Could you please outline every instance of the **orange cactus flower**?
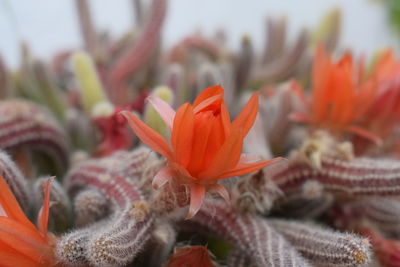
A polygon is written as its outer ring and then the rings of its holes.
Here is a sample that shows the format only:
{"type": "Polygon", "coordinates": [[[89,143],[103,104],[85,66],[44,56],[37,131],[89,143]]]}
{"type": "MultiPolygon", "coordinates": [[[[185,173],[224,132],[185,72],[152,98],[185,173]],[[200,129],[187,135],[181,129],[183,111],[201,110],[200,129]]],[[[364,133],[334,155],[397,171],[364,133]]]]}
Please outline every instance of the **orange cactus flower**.
{"type": "MultiPolygon", "coordinates": [[[[305,103],[306,111],[294,113],[291,117],[295,120],[309,123],[315,127],[327,129],[332,133],[337,135],[346,132],[350,132],[375,141],[379,141],[379,138],[365,129],[361,127],[358,123],[361,117],[365,115],[374,100],[376,93],[376,84],[377,80],[375,75],[367,75],[362,61],[358,64],[354,64],[351,54],[347,53],[335,63],[325,51],[322,46],[318,46],[313,64],[312,79],[312,92],[311,99],[307,100],[303,94],[301,97],[305,103]]],[[[296,87],[296,91],[301,94],[303,92],[296,87]]]]}
{"type": "Polygon", "coordinates": [[[253,157],[241,154],[242,150],[243,139],[247,134],[252,126],[258,112],[258,93],[254,93],[243,110],[232,123],[222,96],[224,92],[222,86],[213,86],[204,90],[195,100],[193,104],[185,103],[175,112],[167,103],[151,95],[148,99],[159,113],[171,131],[170,144],[160,135],[149,127],[133,114],[128,112],[123,112],[133,130],[142,141],[167,159],[168,165],[159,171],[153,181],[153,187],[157,189],[174,178],[190,187],[190,206],[187,218],[193,217],[200,208],[207,190],[216,190],[224,199],[229,200],[229,194],[225,188],[217,183],[221,179],[243,175],[260,169],[272,163],[278,159],[256,162],[253,157]]]}
{"type": "Polygon", "coordinates": [[[54,243],[55,239],[52,235],[47,232],[47,226],[49,213],[50,199],[50,194],[51,178],[46,182],[44,202],[38,221],[38,229],[31,223],[25,215],[3,177],[0,176],[0,266],[18,266],[22,267],[43,266],[53,266],[55,263],[52,244],[54,243]]]}
{"type": "Polygon", "coordinates": [[[369,130],[383,138],[385,138],[391,133],[393,129],[400,121],[400,64],[396,59],[393,50],[388,49],[381,53],[373,69],[374,72],[379,81],[377,95],[371,107],[363,119],[363,123],[369,130]]]}

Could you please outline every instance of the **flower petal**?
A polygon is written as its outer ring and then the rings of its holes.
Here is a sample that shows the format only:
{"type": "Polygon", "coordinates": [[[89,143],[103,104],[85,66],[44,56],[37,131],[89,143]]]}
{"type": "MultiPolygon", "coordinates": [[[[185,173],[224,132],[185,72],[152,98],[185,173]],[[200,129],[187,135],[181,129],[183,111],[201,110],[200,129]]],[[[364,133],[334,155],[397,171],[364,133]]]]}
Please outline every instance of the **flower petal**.
{"type": "Polygon", "coordinates": [[[153,130],[139,119],[137,116],[130,112],[126,111],[122,111],[121,113],[127,120],[129,124],[135,133],[141,140],[144,143],[168,159],[172,159],[172,153],[168,143],[162,136],[153,130]]]}
{"type": "Polygon", "coordinates": [[[29,221],[19,205],[16,199],[5,180],[1,175],[0,178],[0,206],[2,207],[2,211],[11,219],[19,222],[25,225],[31,229],[36,230],[35,226],[29,221]]]}
{"type": "Polygon", "coordinates": [[[246,136],[248,132],[252,126],[256,118],[258,111],[258,92],[257,92],[252,95],[250,99],[244,108],[238,116],[233,123],[233,127],[240,128],[244,129],[243,130],[243,136],[246,136]]]}
{"type": "Polygon", "coordinates": [[[194,217],[194,216],[199,210],[200,209],[205,196],[205,186],[193,183],[191,184],[190,185],[190,202],[189,211],[187,215],[186,219],[190,219],[194,217]]]}
{"type": "Polygon", "coordinates": [[[257,155],[245,153],[242,153],[240,157],[239,164],[249,164],[254,163],[262,159],[261,158],[261,157],[257,155]]]}
{"type": "Polygon", "coordinates": [[[0,266],[5,267],[16,267],[14,266],[23,267],[31,267],[36,266],[34,261],[31,259],[22,254],[15,250],[2,243],[0,243],[0,266]]]}
{"type": "Polygon", "coordinates": [[[33,230],[23,224],[6,217],[0,217],[0,243],[6,246],[14,249],[20,253],[32,259],[32,260],[39,261],[47,255],[49,255],[50,246],[48,246],[47,241],[40,233],[37,229],[33,230]]]}
{"type": "Polygon", "coordinates": [[[193,103],[194,108],[195,107],[205,100],[213,96],[218,95],[223,95],[224,91],[220,84],[215,86],[212,86],[207,88],[204,90],[198,95],[193,103]]]}
{"type": "Polygon", "coordinates": [[[225,137],[226,139],[230,135],[231,129],[231,123],[229,113],[226,106],[224,102],[221,105],[221,119],[224,131],[225,137]]]}
{"type": "Polygon", "coordinates": [[[225,178],[231,178],[229,177],[239,176],[253,172],[275,163],[282,160],[286,160],[283,158],[273,158],[275,159],[264,161],[263,161],[251,164],[239,164],[234,168],[225,172],[220,174],[216,179],[217,180],[225,178]]]}
{"type": "Polygon", "coordinates": [[[214,125],[213,121],[216,120],[211,111],[206,111],[208,112],[203,112],[195,115],[195,119],[194,128],[195,135],[193,137],[191,156],[191,159],[187,167],[187,168],[193,176],[196,176],[199,172],[203,170],[206,163],[205,159],[206,157],[206,153],[209,152],[208,147],[209,138],[212,138],[211,134],[212,126],[214,125]]]}
{"type": "Polygon", "coordinates": [[[239,161],[242,149],[243,141],[243,131],[240,129],[233,129],[231,135],[226,139],[224,143],[214,157],[207,168],[199,174],[199,179],[213,179],[218,176],[222,173],[227,171],[235,167],[239,161]]]}
{"type": "Polygon", "coordinates": [[[200,103],[196,106],[195,107],[193,112],[195,113],[199,113],[199,112],[203,111],[208,108],[214,104],[218,101],[220,106],[222,102],[223,95],[221,93],[220,95],[216,95],[209,98],[208,98],[200,103]]]}
{"type": "Polygon", "coordinates": [[[45,183],[45,187],[43,205],[39,216],[38,223],[39,230],[46,236],[47,235],[47,231],[49,214],[50,204],[51,184],[54,178],[54,177],[48,179],[45,183]]]}
{"type": "Polygon", "coordinates": [[[185,168],[191,159],[192,143],[193,135],[194,119],[193,108],[190,104],[186,103],[180,107],[176,113],[173,125],[173,128],[171,136],[171,141],[175,156],[174,160],[179,164],[185,168]]]}
{"type": "Polygon", "coordinates": [[[209,189],[214,190],[227,202],[231,201],[230,200],[230,195],[226,188],[219,184],[213,184],[209,186],[209,189]]]}
{"type": "Polygon", "coordinates": [[[381,145],[383,141],[380,137],[369,131],[368,130],[361,127],[356,126],[352,125],[354,126],[349,126],[345,129],[348,131],[359,136],[367,139],[373,142],[377,145],[381,145]]]}
{"type": "Polygon", "coordinates": [[[155,176],[152,182],[152,187],[157,190],[158,189],[164,185],[171,179],[174,177],[175,173],[173,169],[171,167],[167,166],[167,167],[162,168],[155,176]]]}
{"type": "Polygon", "coordinates": [[[172,128],[175,115],[175,112],[167,102],[156,96],[152,95],[150,95],[147,99],[158,113],[166,124],[169,129],[171,130],[172,128]]]}

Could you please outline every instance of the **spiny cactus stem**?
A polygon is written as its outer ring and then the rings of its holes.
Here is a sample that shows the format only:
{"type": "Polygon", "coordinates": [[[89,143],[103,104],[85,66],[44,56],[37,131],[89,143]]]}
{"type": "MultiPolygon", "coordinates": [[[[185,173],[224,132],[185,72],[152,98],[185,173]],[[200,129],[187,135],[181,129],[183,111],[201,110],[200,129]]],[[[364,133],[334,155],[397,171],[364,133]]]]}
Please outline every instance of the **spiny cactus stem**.
{"type": "Polygon", "coordinates": [[[81,35],[84,41],[86,50],[92,55],[95,55],[96,51],[96,48],[97,38],[93,23],[88,0],[75,0],[75,4],[78,12],[78,16],[80,25],[81,35]]]}
{"type": "Polygon", "coordinates": [[[287,194],[301,189],[301,185],[310,180],[314,180],[320,183],[325,190],[350,196],[354,195],[361,196],[368,196],[373,195],[377,196],[392,195],[400,195],[400,163],[395,161],[366,159],[344,160],[337,158],[323,157],[321,169],[312,168],[305,164],[293,163],[283,170],[273,175],[272,180],[277,184],[279,188],[287,194]]]}
{"type": "Polygon", "coordinates": [[[183,223],[183,227],[187,226],[191,229],[196,229],[196,231],[203,230],[226,240],[234,245],[243,252],[258,266],[310,266],[309,263],[300,256],[281,235],[276,232],[266,221],[259,217],[249,214],[241,214],[234,210],[230,205],[218,200],[207,200],[203,205],[202,209],[197,213],[195,217],[183,223]]]}
{"type": "Polygon", "coordinates": [[[370,246],[368,239],[364,239],[354,234],[335,232],[327,229],[323,229],[315,225],[292,221],[279,220],[275,219],[267,222],[276,230],[280,233],[305,257],[317,265],[325,264],[331,266],[357,266],[369,262],[370,256],[370,246]]]}
{"type": "Polygon", "coordinates": [[[112,176],[108,174],[104,174],[98,179],[93,177],[82,175],[73,176],[71,180],[78,179],[79,182],[98,189],[108,198],[113,201],[116,201],[116,204],[122,206],[128,203],[126,201],[139,201],[142,197],[135,188],[133,184],[127,181],[123,178],[119,176],[112,176]]]}
{"type": "Polygon", "coordinates": [[[110,77],[111,87],[113,91],[112,94],[114,102],[118,104],[125,104],[129,98],[127,98],[126,82],[129,76],[131,76],[136,73],[141,66],[151,57],[152,53],[156,48],[159,40],[160,32],[165,16],[167,5],[167,0],[153,0],[152,9],[152,14],[140,37],[124,56],[119,59],[112,68],[110,77]]]}

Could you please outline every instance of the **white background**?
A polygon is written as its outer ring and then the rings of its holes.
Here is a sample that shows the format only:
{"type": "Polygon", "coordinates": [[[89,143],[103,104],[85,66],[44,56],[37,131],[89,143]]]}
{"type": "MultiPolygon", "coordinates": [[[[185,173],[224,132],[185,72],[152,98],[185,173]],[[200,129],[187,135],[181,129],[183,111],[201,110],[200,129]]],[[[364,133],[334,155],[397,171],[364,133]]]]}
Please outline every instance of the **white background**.
{"type": "MultiPolygon", "coordinates": [[[[387,22],[386,11],[382,5],[366,0],[170,0],[168,15],[163,34],[164,46],[169,47],[187,34],[200,29],[205,34],[213,34],[218,27],[225,27],[229,35],[229,44],[236,48],[243,33],[248,32],[259,48],[264,38],[265,17],[269,15],[276,16],[287,14],[291,34],[306,26],[314,26],[328,9],[332,7],[343,7],[343,32],[341,44],[345,47],[352,47],[359,53],[371,54],[377,48],[396,45],[397,41],[391,33],[387,22]]],[[[19,59],[19,44],[21,39],[28,42],[35,55],[39,57],[48,58],[59,49],[80,47],[81,43],[75,12],[74,0],[0,0],[0,53],[5,59],[8,65],[17,66],[19,59]]],[[[114,36],[119,36],[132,26],[133,18],[130,0],[91,0],[91,5],[96,25],[99,29],[108,29],[114,36]]],[[[148,0],[143,1],[148,4],[148,0]]]]}

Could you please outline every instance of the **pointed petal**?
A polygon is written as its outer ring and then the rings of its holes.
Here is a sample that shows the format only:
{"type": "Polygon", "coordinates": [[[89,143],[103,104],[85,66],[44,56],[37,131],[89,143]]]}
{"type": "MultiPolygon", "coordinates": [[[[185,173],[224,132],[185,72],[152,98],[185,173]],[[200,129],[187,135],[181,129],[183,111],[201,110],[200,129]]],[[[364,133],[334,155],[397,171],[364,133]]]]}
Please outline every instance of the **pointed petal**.
{"type": "Polygon", "coordinates": [[[301,102],[304,107],[307,107],[309,104],[309,102],[308,102],[303,89],[302,89],[300,84],[296,79],[292,79],[290,82],[289,87],[290,85],[290,91],[294,93],[294,95],[298,97],[298,98],[301,102]]]}
{"type": "Polygon", "coordinates": [[[252,126],[256,118],[258,111],[258,92],[257,92],[252,95],[250,99],[242,111],[238,116],[233,123],[233,127],[240,128],[240,126],[243,130],[243,136],[246,136],[248,132],[252,126]]]}
{"type": "Polygon", "coordinates": [[[195,107],[193,111],[194,113],[198,113],[205,110],[206,109],[210,106],[217,102],[217,100],[220,104],[222,102],[222,98],[223,96],[221,93],[220,95],[216,95],[209,98],[203,101],[196,106],[195,107]]]}
{"type": "Polygon", "coordinates": [[[31,259],[22,254],[15,250],[6,246],[6,245],[0,243],[0,266],[5,267],[16,267],[14,266],[23,267],[30,267],[35,266],[35,262],[31,259]]]}
{"type": "Polygon", "coordinates": [[[220,84],[215,86],[212,86],[207,88],[204,90],[198,95],[193,103],[194,108],[195,107],[208,98],[209,98],[216,95],[223,95],[224,91],[220,84]]]}
{"type": "Polygon", "coordinates": [[[167,166],[167,167],[162,168],[155,176],[152,182],[152,187],[156,190],[163,186],[164,185],[171,179],[174,177],[175,173],[173,169],[171,167],[167,166]]]}
{"type": "Polygon", "coordinates": [[[261,158],[261,157],[257,155],[245,153],[242,153],[240,157],[239,164],[249,164],[254,163],[262,159],[261,158]]]}
{"type": "Polygon", "coordinates": [[[168,159],[172,159],[172,153],[168,143],[163,137],[148,126],[140,120],[137,116],[130,112],[126,111],[122,111],[121,113],[127,120],[129,124],[135,133],[140,139],[144,143],[168,159]]]}
{"type": "Polygon", "coordinates": [[[39,231],[33,230],[26,226],[9,218],[5,217],[0,217],[0,242],[26,256],[36,261],[38,261],[44,257],[44,256],[49,255],[51,248],[47,244],[46,239],[41,235],[39,231]]]}
{"type": "Polygon", "coordinates": [[[224,131],[225,137],[226,139],[230,135],[231,129],[231,123],[229,113],[226,106],[224,102],[221,105],[221,119],[224,131]]]}
{"type": "Polygon", "coordinates": [[[194,217],[201,207],[203,201],[205,196],[205,186],[192,183],[191,185],[190,183],[190,204],[189,211],[187,215],[186,219],[190,219],[194,217]]]}
{"type": "Polygon", "coordinates": [[[226,188],[219,184],[213,184],[209,187],[211,190],[215,190],[226,202],[230,202],[230,195],[226,188]]]}
{"type": "Polygon", "coordinates": [[[45,183],[45,189],[44,193],[43,204],[38,221],[38,227],[41,232],[46,236],[47,234],[48,221],[49,215],[50,203],[51,185],[53,181],[54,177],[48,179],[45,183]]]}
{"type": "Polygon", "coordinates": [[[175,115],[175,112],[167,102],[156,96],[152,95],[150,95],[147,99],[159,114],[166,124],[171,131],[172,128],[175,115]]]}
{"type": "Polygon", "coordinates": [[[253,172],[275,163],[282,160],[286,160],[283,158],[275,158],[271,160],[263,161],[251,164],[239,164],[234,168],[225,172],[220,174],[216,179],[231,178],[229,177],[239,176],[253,172]]]}
{"type": "Polygon", "coordinates": [[[227,171],[235,167],[239,161],[242,149],[243,141],[243,131],[240,129],[234,129],[231,134],[221,147],[212,160],[207,169],[200,173],[199,176],[200,179],[213,179],[218,176],[222,173],[227,171]]]}
{"type": "Polygon", "coordinates": [[[171,140],[172,146],[174,150],[175,161],[184,167],[186,167],[188,163],[191,159],[192,143],[193,135],[194,119],[193,108],[190,104],[186,103],[179,108],[174,119],[173,128],[171,136],[171,140]]]}
{"type": "Polygon", "coordinates": [[[201,171],[203,170],[206,165],[205,159],[206,157],[206,153],[210,151],[207,146],[210,138],[214,138],[211,135],[212,126],[213,126],[216,119],[213,115],[211,111],[210,111],[200,113],[195,115],[194,133],[192,145],[192,149],[191,154],[192,154],[191,159],[187,167],[188,170],[195,176],[201,171]]]}
{"type": "Polygon", "coordinates": [[[36,229],[34,225],[28,220],[18,203],[16,199],[5,180],[1,175],[0,178],[0,206],[2,207],[2,211],[10,218],[23,224],[31,228],[32,229],[36,229]]]}
{"type": "Polygon", "coordinates": [[[367,139],[373,142],[377,145],[381,145],[383,141],[382,140],[380,137],[365,129],[357,126],[348,126],[346,130],[359,136],[367,139]]]}

